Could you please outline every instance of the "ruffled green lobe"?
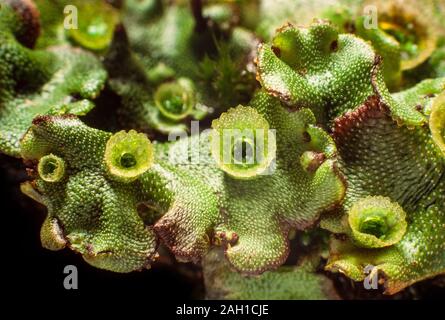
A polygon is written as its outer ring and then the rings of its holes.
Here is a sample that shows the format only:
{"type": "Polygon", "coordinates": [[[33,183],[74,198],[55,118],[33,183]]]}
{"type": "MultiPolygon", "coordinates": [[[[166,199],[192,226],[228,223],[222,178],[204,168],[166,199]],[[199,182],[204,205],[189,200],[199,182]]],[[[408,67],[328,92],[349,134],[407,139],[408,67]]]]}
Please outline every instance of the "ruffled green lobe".
{"type": "MultiPolygon", "coordinates": [[[[26,19],[34,15],[22,17],[18,14],[27,10],[30,2],[12,1],[16,3],[21,3],[23,11],[14,12],[7,4],[2,7],[0,21],[1,28],[0,39],[0,151],[12,156],[19,156],[19,141],[31,124],[34,117],[38,115],[55,114],[71,114],[84,115],[94,108],[93,100],[98,96],[104,85],[107,75],[98,59],[92,55],[81,50],[68,47],[57,47],[47,50],[33,50],[27,47],[21,40],[20,33],[16,33],[14,27],[36,28],[33,24],[28,24],[26,19]],[[15,23],[4,17],[9,16],[15,23]]],[[[38,14],[34,7],[32,13],[38,14]]],[[[28,34],[33,30],[26,29],[28,34]]]]}
{"type": "Polygon", "coordinates": [[[42,116],[36,118],[21,143],[22,157],[27,160],[45,161],[49,156],[64,160],[65,175],[56,181],[49,181],[34,175],[34,182],[22,184],[22,191],[44,204],[48,209],[48,217],[42,228],[42,244],[53,250],[67,246],[83,255],[85,260],[96,267],[119,272],[127,272],[148,267],[156,256],[155,252],[157,244],[153,231],[146,227],[137,212],[138,199],[137,184],[119,183],[107,178],[108,174],[103,159],[107,142],[111,134],[87,127],[73,116],[42,116]]]}

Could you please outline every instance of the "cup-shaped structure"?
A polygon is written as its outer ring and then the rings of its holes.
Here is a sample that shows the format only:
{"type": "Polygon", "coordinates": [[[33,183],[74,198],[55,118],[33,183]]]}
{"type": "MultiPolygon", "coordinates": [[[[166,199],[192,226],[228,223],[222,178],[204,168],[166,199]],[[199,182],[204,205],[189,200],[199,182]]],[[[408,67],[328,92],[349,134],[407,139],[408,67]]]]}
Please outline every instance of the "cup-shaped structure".
{"type": "Polygon", "coordinates": [[[212,156],[220,168],[234,178],[247,179],[266,173],[272,162],[275,158],[276,148],[275,132],[269,128],[269,122],[253,108],[244,106],[238,106],[221,115],[220,118],[212,122],[211,147],[212,156]]]}
{"type": "Polygon", "coordinates": [[[136,132],[135,130],[130,130],[129,132],[121,131],[111,136],[107,142],[104,159],[105,161],[107,170],[112,179],[122,182],[131,182],[135,180],[149,169],[153,163],[154,159],[153,147],[150,141],[145,134],[136,132]]]}
{"type": "Polygon", "coordinates": [[[368,248],[379,248],[393,245],[401,240],[406,231],[407,224],[405,219],[406,215],[404,211],[398,204],[393,202],[388,197],[374,196],[370,196],[359,200],[350,208],[348,219],[352,232],[352,236],[354,243],[358,246],[368,248]]]}
{"type": "Polygon", "coordinates": [[[38,171],[39,175],[44,181],[49,182],[56,182],[60,181],[63,177],[65,173],[65,163],[63,159],[53,154],[49,154],[44,156],[39,160],[38,167],[38,171]]]}

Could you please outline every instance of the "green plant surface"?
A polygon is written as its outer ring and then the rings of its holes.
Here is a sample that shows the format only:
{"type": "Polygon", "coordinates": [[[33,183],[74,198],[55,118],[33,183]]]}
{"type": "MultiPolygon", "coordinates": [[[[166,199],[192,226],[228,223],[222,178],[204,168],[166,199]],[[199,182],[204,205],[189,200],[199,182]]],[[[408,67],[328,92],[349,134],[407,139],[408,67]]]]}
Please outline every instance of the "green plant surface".
{"type": "MultiPolygon", "coordinates": [[[[94,107],[93,99],[97,97],[104,86],[107,74],[97,59],[89,53],[68,47],[55,47],[49,50],[33,50],[28,41],[35,42],[35,39],[22,40],[34,33],[33,28],[37,28],[32,24],[33,14],[37,14],[34,6],[26,3],[20,4],[26,7],[22,10],[30,10],[30,14],[21,16],[12,6],[4,5],[9,2],[2,2],[2,9],[0,13],[0,122],[0,151],[13,156],[19,156],[19,141],[30,125],[35,115],[70,113],[80,115],[84,115],[94,107]]],[[[16,4],[21,2],[13,1],[11,3],[16,4]]]]}
{"type": "Polygon", "coordinates": [[[64,30],[66,1],[0,0],[0,152],[24,162],[30,180],[21,184],[21,191],[47,208],[47,215],[40,232],[42,246],[51,250],[72,249],[97,268],[122,273],[145,269],[172,260],[195,263],[202,270],[208,299],[338,299],[333,283],[343,282],[338,273],[356,282],[365,280],[370,267],[387,294],[395,294],[417,282],[445,273],[445,82],[442,59],[445,46],[444,14],[441,1],[429,1],[421,11],[427,19],[413,15],[419,5],[407,0],[401,9],[394,1],[268,1],[183,1],[145,0],[73,2],[79,8],[79,29],[64,30]],[[376,5],[379,22],[376,29],[366,28],[365,6],[376,5]]]}
{"type": "Polygon", "coordinates": [[[115,31],[113,41],[104,59],[104,65],[110,76],[108,83],[110,88],[121,100],[121,105],[117,112],[119,123],[125,128],[134,128],[144,131],[155,131],[165,134],[183,132],[187,129],[186,120],[199,120],[203,118],[210,112],[209,108],[200,103],[200,95],[193,81],[186,77],[176,78],[176,72],[165,64],[158,65],[155,69],[146,73],[141,62],[129,46],[129,40],[125,28],[120,24],[115,31]],[[172,94],[172,89],[180,99],[182,111],[177,114],[170,113],[164,106],[166,95],[172,94]]]}
{"type": "MultiPolygon", "coordinates": [[[[277,141],[283,145],[297,141],[300,147],[291,153],[278,149],[275,174],[259,176],[245,181],[230,177],[218,168],[210,154],[209,133],[165,145],[157,145],[154,167],[131,183],[114,181],[109,176],[102,163],[107,133],[88,128],[76,119],[69,117],[42,117],[37,119],[22,142],[23,157],[30,160],[37,159],[49,153],[56,154],[65,161],[67,167],[74,166],[75,171],[68,175],[61,190],[68,188],[73,191],[73,198],[64,196],[53,189],[53,185],[38,178],[34,184],[50,210],[49,216],[55,215],[63,224],[67,239],[73,238],[69,231],[78,229],[78,224],[93,225],[92,221],[75,221],[79,205],[86,211],[96,211],[95,207],[102,197],[108,197],[115,201],[127,201],[117,196],[123,193],[135,201],[131,206],[126,202],[127,209],[133,218],[143,225],[142,219],[136,217],[138,205],[146,203],[158,209],[162,217],[154,223],[153,230],[179,259],[198,261],[210,246],[213,239],[226,248],[226,255],[232,265],[242,273],[259,273],[282,264],[288,253],[287,233],[291,227],[302,229],[313,224],[323,210],[340,202],[344,194],[344,182],[336,167],[336,161],[332,154],[332,141],[323,130],[313,126],[315,120],[308,108],[297,113],[289,114],[273,99],[260,92],[253,104],[258,112],[270,122],[271,127],[277,130],[277,141]],[[317,152],[321,155],[309,169],[304,169],[298,159],[307,151],[317,152]],[[188,154],[189,143],[200,145],[200,165],[187,162],[189,157],[193,159],[196,155],[188,154]],[[75,136],[84,136],[80,146],[73,140],[75,136]],[[96,158],[83,163],[90,153],[97,154],[96,158]],[[62,208],[66,217],[59,217],[60,210],[51,211],[55,207],[62,208]],[[320,191],[326,196],[322,198],[313,197],[320,191]],[[84,191],[88,197],[88,203],[81,197],[84,191]],[[58,148],[57,146],[70,146],[71,150],[58,148]],[[92,148],[83,150],[83,144],[92,148]],[[71,154],[76,156],[72,159],[66,158],[71,154]],[[257,207],[255,211],[249,210],[253,206],[257,207]],[[264,200],[258,203],[258,196],[264,200]]],[[[92,227],[91,231],[83,231],[85,238],[75,238],[81,243],[73,247],[85,255],[88,262],[88,255],[83,248],[90,246],[89,239],[101,239],[95,233],[99,231],[92,227]]],[[[93,261],[95,265],[118,271],[122,270],[121,261],[114,264],[98,264],[93,261]]],[[[113,236],[118,238],[109,250],[118,245],[122,236],[135,237],[127,234],[124,229],[113,236]]],[[[100,221],[107,218],[108,212],[103,209],[98,212],[100,221]]],[[[110,220],[114,230],[120,230],[119,222],[115,223],[110,220]]],[[[127,250],[132,251],[132,243],[129,241],[127,250]]]]}
{"type": "Polygon", "coordinates": [[[87,1],[79,0],[35,0],[36,5],[39,10],[42,28],[42,32],[37,42],[37,48],[44,48],[55,45],[72,44],[97,53],[103,52],[108,47],[111,42],[115,25],[119,22],[119,12],[105,1],[99,0],[91,0],[87,1]]]}
{"type": "Polygon", "coordinates": [[[56,181],[47,181],[40,171],[35,174],[35,184],[28,183],[22,184],[22,190],[48,207],[48,215],[41,231],[42,244],[52,250],[59,250],[66,246],[82,254],[86,261],[97,267],[122,272],[127,272],[148,267],[156,252],[156,238],[152,230],[146,227],[137,212],[139,192],[138,182],[116,182],[113,176],[109,177],[109,172],[104,160],[107,142],[112,138],[111,134],[87,127],[73,116],[40,116],[35,118],[30,129],[22,141],[22,155],[25,159],[41,161],[51,153],[64,161],[65,171],[63,178],[56,181]]]}
{"type": "Polygon", "coordinates": [[[430,121],[429,124],[432,134],[433,140],[445,156],[445,100],[445,96],[442,92],[441,95],[435,99],[431,109],[430,121]]]}
{"type": "MultiPolygon", "coordinates": [[[[429,128],[424,126],[413,129],[402,128],[390,117],[388,109],[375,100],[336,120],[334,135],[339,150],[343,171],[348,181],[348,190],[345,200],[345,210],[352,206],[351,211],[363,196],[386,196],[405,210],[408,224],[406,232],[400,240],[388,248],[366,250],[333,240],[331,257],[327,267],[330,270],[338,270],[358,281],[365,277],[363,270],[368,265],[372,265],[384,274],[387,293],[394,293],[416,281],[443,272],[445,265],[443,250],[444,194],[444,159],[432,138],[429,128]]],[[[337,223],[333,230],[348,234],[349,228],[343,219],[344,214],[333,218],[337,223]]],[[[329,230],[332,225],[331,221],[325,225],[329,230]]],[[[404,101],[407,105],[410,99],[404,101]]],[[[404,228],[401,223],[398,228],[404,228]]]]}
{"type": "Polygon", "coordinates": [[[319,116],[317,120],[331,126],[332,136],[338,149],[341,172],[345,175],[348,186],[343,207],[336,209],[332,214],[323,216],[321,226],[335,233],[342,233],[357,238],[351,230],[346,218],[359,200],[367,196],[385,196],[405,210],[409,220],[406,234],[388,249],[359,249],[350,243],[354,253],[348,251],[334,241],[332,252],[327,266],[329,270],[341,271],[357,281],[365,279],[364,268],[369,264],[376,266],[385,274],[387,293],[393,293],[416,281],[443,272],[444,265],[443,246],[443,205],[444,201],[443,182],[444,163],[443,156],[434,142],[426,122],[428,113],[423,106],[434,104],[437,94],[444,91],[443,79],[425,81],[407,91],[391,96],[381,80],[381,71],[373,66],[375,62],[372,49],[359,39],[349,35],[337,35],[335,29],[323,22],[304,29],[287,26],[279,30],[271,44],[262,46],[259,50],[259,80],[270,94],[278,97],[289,109],[294,110],[302,106],[310,107],[319,116]],[[326,82],[321,75],[330,74],[342,70],[341,76],[348,75],[355,79],[354,86],[346,85],[343,77],[328,77],[326,82]],[[423,252],[412,248],[428,244],[428,259],[423,252]],[[333,41],[337,42],[337,50],[331,50],[333,41]],[[360,46],[361,50],[355,50],[351,43],[360,46]],[[329,60],[335,57],[335,69],[329,60]],[[342,55],[346,56],[344,64],[340,64],[342,55]]]}
{"type": "Polygon", "coordinates": [[[312,109],[320,122],[331,120],[361,105],[370,96],[377,93],[397,119],[411,125],[418,125],[425,122],[425,118],[416,110],[400,104],[392,98],[383,80],[381,69],[381,59],[374,52],[371,46],[361,39],[349,34],[339,34],[335,27],[326,21],[315,22],[307,28],[297,28],[290,24],[280,28],[270,44],[265,44],[260,47],[258,55],[258,78],[264,89],[281,100],[292,109],[297,109],[304,106],[312,109]],[[354,86],[349,85],[348,79],[354,79],[354,86]]]}
{"type": "Polygon", "coordinates": [[[199,102],[215,109],[238,105],[249,101],[255,85],[253,74],[246,62],[252,52],[256,49],[257,39],[252,32],[231,22],[227,13],[234,14],[230,4],[202,4],[201,12],[193,5],[201,1],[178,1],[169,5],[167,1],[154,1],[148,0],[142,1],[128,0],[123,9],[123,20],[128,30],[128,36],[131,49],[139,60],[143,69],[149,76],[161,66],[165,66],[174,71],[168,78],[173,79],[184,77],[189,78],[199,92],[199,102]]]}
{"type": "Polygon", "coordinates": [[[268,271],[259,276],[245,277],[230,269],[220,252],[215,250],[208,253],[203,263],[205,281],[207,289],[207,298],[211,299],[232,300],[334,300],[339,299],[331,281],[326,277],[320,274],[315,273],[317,263],[320,261],[318,256],[307,257],[296,266],[283,266],[274,271],[268,271]]]}

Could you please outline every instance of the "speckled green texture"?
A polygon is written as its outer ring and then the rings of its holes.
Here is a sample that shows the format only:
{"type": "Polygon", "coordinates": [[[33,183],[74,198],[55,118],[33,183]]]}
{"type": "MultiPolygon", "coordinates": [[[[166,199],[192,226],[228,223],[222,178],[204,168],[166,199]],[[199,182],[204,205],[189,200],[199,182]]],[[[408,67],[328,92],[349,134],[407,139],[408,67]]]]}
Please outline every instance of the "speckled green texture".
{"type": "Polygon", "coordinates": [[[435,6],[424,34],[413,40],[411,36],[424,21],[411,16],[414,3],[396,14],[386,14],[387,6],[374,0],[383,20],[373,31],[361,27],[365,19],[360,11],[367,2],[344,0],[334,4],[327,0],[219,2],[150,0],[102,3],[98,0],[86,10],[88,17],[77,31],[62,29],[64,1],[48,2],[25,0],[1,0],[0,19],[0,152],[22,159],[30,178],[20,186],[24,193],[47,207],[48,214],[40,233],[42,245],[52,251],[70,247],[95,267],[121,273],[150,268],[159,257],[201,265],[208,297],[223,299],[334,299],[338,297],[327,275],[338,280],[337,271],[356,281],[363,281],[370,264],[389,294],[394,294],[416,282],[445,273],[445,105],[444,100],[445,82],[441,59],[445,44],[445,30],[436,22],[445,16],[436,2],[428,2],[423,13],[435,6]],[[261,156],[259,163],[221,163],[218,134],[244,129],[265,130],[267,151],[257,151],[258,141],[247,136],[229,141],[230,150],[248,146],[261,156]],[[406,30],[398,30],[399,17],[414,24],[406,30]],[[406,66],[406,55],[410,49],[416,63],[406,66]],[[436,40],[430,51],[422,37],[436,40]],[[110,23],[99,29],[102,17],[110,23]],[[198,127],[190,120],[201,120],[198,127]]]}
{"type": "Polygon", "coordinates": [[[425,122],[425,118],[414,109],[400,104],[391,97],[384,83],[381,71],[381,59],[373,50],[371,46],[359,38],[348,34],[339,34],[336,28],[327,21],[318,21],[306,28],[297,28],[292,25],[286,25],[280,28],[270,44],[264,44],[259,48],[258,57],[258,79],[264,89],[272,95],[277,97],[292,109],[307,107],[311,108],[316,116],[318,121],[325,122],[341,115],[346,111],[350,111],[361,105],[370,96],[375,93],[386,103],[395,117],[411,125],[415,125],[425,122]],[[351,83],[349,79],[355,79],[351,83]]]}
{"type": "MultiPolygon", "coordinates": [[[[369,101],[354,112],[348,113],[338,120],[333,130],[339,150],[343,171],[348,181],[348,190],[345,200],[345,211],[362,197],[370,195],[375,196],[385,196],[398,203],[406,212],[408,224],[407,231],[400,241],[387,249],[357,250],[357,247],[346,249],[334,241],[328,268],[332,270],[340,270],[357,280],[364,279],[363,268],[369,264],[376,266],[385,273],[387,280],[385,284],[388,293],[394,293],[413,282],[443,272],[445,266],[444,253],[444,174],[444,159],[433,141],[428,126],[423,126],[410,129],[399,125],[393,120],[388,109],[375,99],[369,101]]],[[[337,218],[337,225],[332,230],[349,233],[342,218],[337,218]]],[[[404,104],[410,103],[408,98],[404,104]]]]}
{"type": "Polygon", "coordinates": [[[357,281],[365,278],[364,268],[371,263],[385,274],[386,293],[394,293],[416,281],[442,273],[445,267],[443,239],[445,235],[443,222],[445,195],[443,188],[444,166],[443,156],[433,140],[426,122],[429,107],[444,89],[443,79],[424,81],[416,87],[392,96],[388,92],[381,77],[378,59],[372,58],[372,49],[358,39],[351,36],[337,36],[334,28],[323,22],[304,29],[287,26],[279,30],[271,45],[264,45],[260,48],[258,60],[258,78],[268,92],[278,97],[291,111],[308,105],[319,116],[317,120],[329,125],[339,153],[341,171],[345,176],[348,185],[343,207],[336,209],[331,213],[323,216],[321,225],[335,233],[343,233],[350,236],[350,228],[345,218],[348,210],[361,198],[367,196],[385,196],[399,204],[406,211],[408,222],[407,232],[396,244],[386,249],[360,249],[348,241],[333,240],[332,249],[327,268],[332,271],[341,271],[357,281]],[[325,76],[339,71],[356,80],[346,86],[346,81],[334,82],[342,78],[325,76]],[[335,63],[341,62],[341,54],[347,57],[342,67],[337,66],[332,72],[329,61],[338,55],[335,63]],[[351,49],[351,42],[361,47],[360,51],[351,49]],[[312,36],[321,29],[324,36],[312,36]],[[363,82],[360,90],[355,91],[358,87],[357,80],[363,82]],[[336,39],[335,50],[331,50],[336,39]]]}
{"type": "MultiPolygon", "coordinates": [[[[152,228],[179,259],[198,261],[212,243],[212,238],[217,238],[219,243],[225,247],[227,257],[232,265],[242,273],[259,273],[282,264],[289,253],[287,235],[290,227],[303,229],[313,224],[322,210],[339,203],[344,195],[344,183],[338,170],[335,157],[326,155],[308,170],[304,170],[298,159],[305,151],[314,151],[323,154],[325,149],[331,151],[333,141],[322,131],[313,126],[315,119],[308,109],[290,114],[274,99],[261,92],[251,103],[270,123],[271,127],[277,130],[277,143],[283,145],[296,141],[299,147],[290,153],[282,149],[277,151],[277,160],[273,173],[245,181],[230,177],[218,168],[210,154],[209,135],[205,134],[165,145],[158,144],[155,153],[155,166],[129,185],[127,181],[119,183],[109,178],[103,168],[102,157],[105,141],[110,134],[85,127],[75,118],[54,117],[36,118],[33,126],[22,142],[23,158],[28,159],[38,159],[49,152],[57,154],[66,150],[58,150],[54,139],[61,139],[60,145],[71,145],[76,158],[71,161],[62,155],[67,167],[91,153],[97,154],[94,170],[85,164],[77,164],[79,173],[67,176],[68,185],[89,197],[88,203],[100,200],[103,196],[113,197],[115,187],[128,195],[134,192],[131,210],[134,218],[143,226],[143,221],[135,216],[138,205],[146,204],[157,209],[162,216],[152,228]],[[81,145],[91,145],[92,150],[82,150],[77,146],[76,136],[82,136],[81,145]],[[235,237],[228,242],[227,233],[236,233],[235,237]],[[326,195],[322,198],[313,197],[319,192],[326,195]],[[91,181],[95,175],[98,179],[97,185],[91,181]],[[104,184],[109,186],[110,190],[100,188],[104,184]],[[189,145],[198,145],[198,149],[191,149],[189,145]],[[314,138],[305,142],[306,135],[314,138]],[[325,140],[330,141],[331,145],[324,144],[325,140]],[[76,144],[66,143],[66,139],[76,144]],[[41,145],[45,146],[44,150],[40,150],[41,145]],[[43,129],[43,134],[36,136],[43,129]],[[253,205],[257,210],[251,211],[253,205]],[[140,198],[135,197],[141,192],[140,198]]],[[[71,204],[71,198],[59,198],[47,184],[38,178],[37,191],[50,201],[67,201],[63,206],[69,221],[76,225],[77,205],[88,207],[82,197],[71,204]]],[[[85,254],[79,247],[89,247],[89,240],[97,232],[93,229],[82,233],[85,238],[75,240],[80,243],[73,247],[85,254]]],[[[116,266],[104,264],[100,266],[117,271],[121,270],[121,264],[116,262],[116,266]]],[[[126,206],[130,211],[130,203],[124,202],[118,206],[126,206]]],[[[124,246],[132,251],[132,242],[124,246]]],[[[108,213],[100,211],[99,216],[108,213]]],[[[69,231],[65,237],[71,238],[69,231]]],[[[119,247],[119,237],[115,244],[119,247]]],[[[113,225],[116,231],[120,226],[113,225]]]]}
{"type": "Polygon", "coordinates": [[[66,47],[54,47],[46,51],[29,49],[25,43],[21,43],[16,29],[20,30],[27,26],[31,17],[27,15],[22,17],[3,3],[0,15],[0,150],[8,155],[19,156],[19,141],[30,125],[32,120],[36,115],[69,113],[83,115],[94,107],[92,100],[96,97],[104,86],[107,74],[97,59],[90,54],[77,49],[66,47]]]}
{"type": "Polygon", "coordinates": [[[310,256],[296,266],[283,266],[274,271],[268,271],[259,276],[245,277],[230,269],[220,253],[214,250],[208,253],[203,263],[204,271],[204,277],[207,289],[207,298],[212,299],[255,300],[318,300],[339,299],[332,284],[328,278],[320,274],[315,274],[316,264],[319,262],[317,256],[310,256]]]}

